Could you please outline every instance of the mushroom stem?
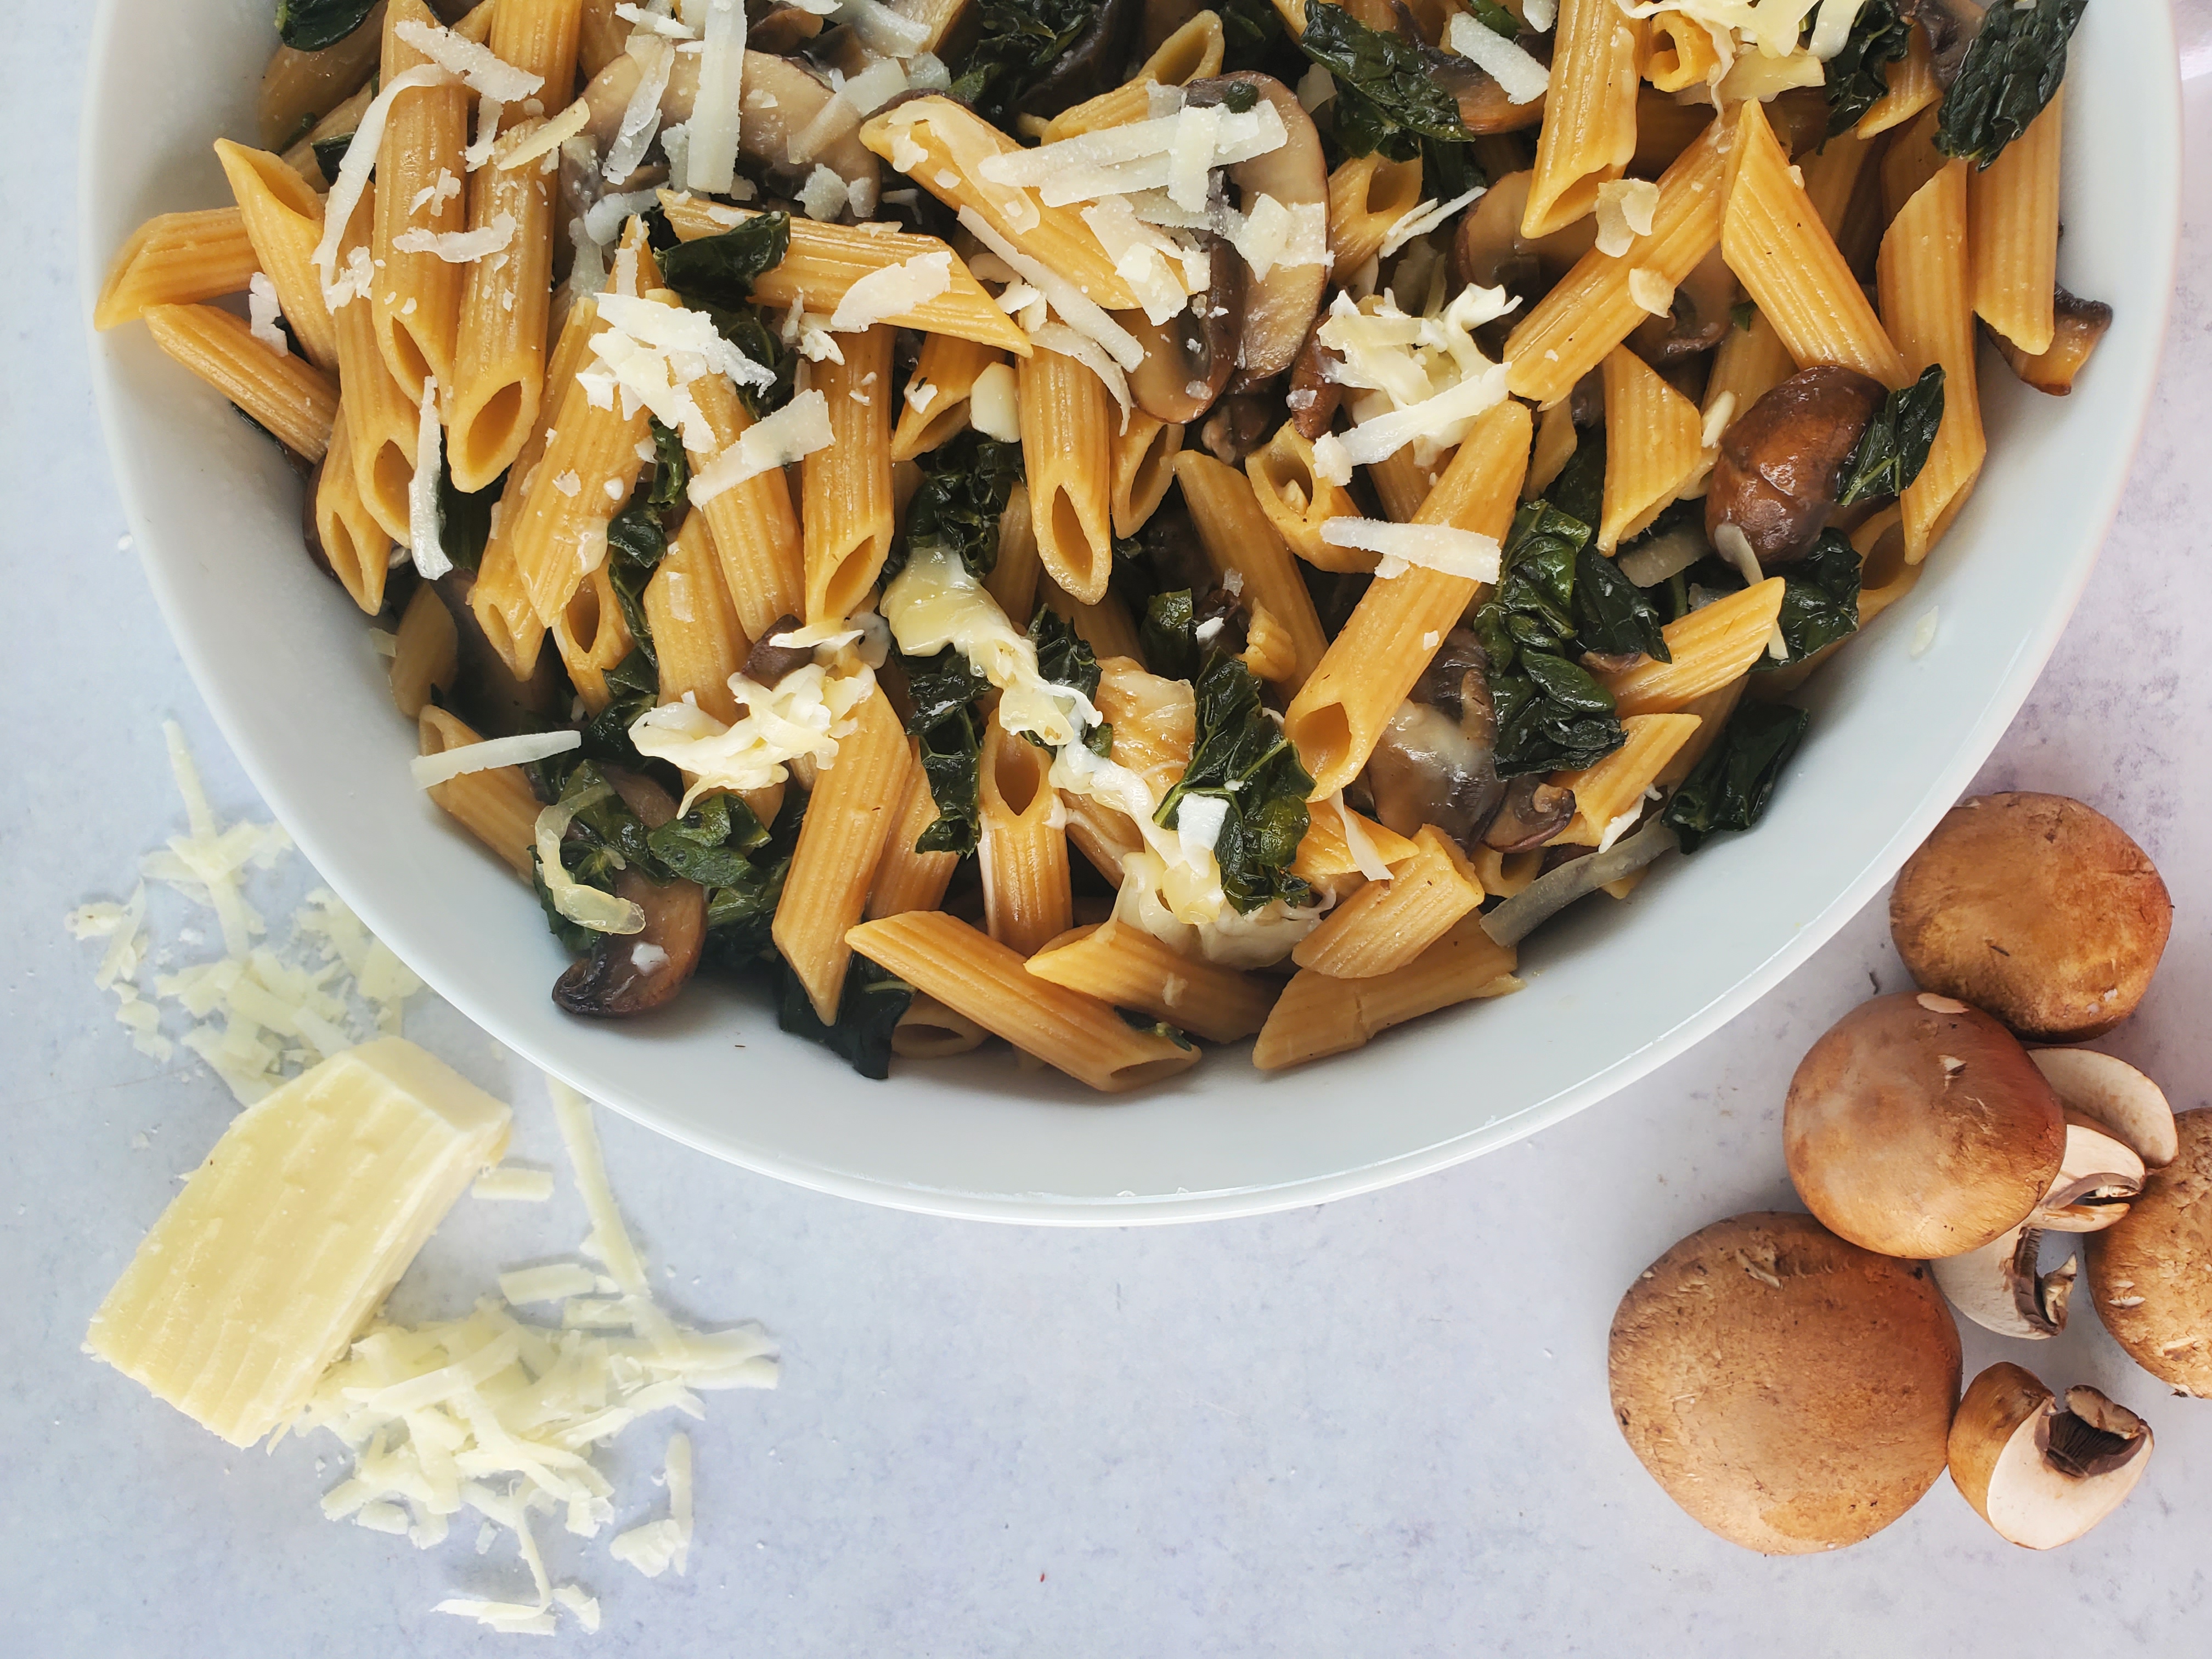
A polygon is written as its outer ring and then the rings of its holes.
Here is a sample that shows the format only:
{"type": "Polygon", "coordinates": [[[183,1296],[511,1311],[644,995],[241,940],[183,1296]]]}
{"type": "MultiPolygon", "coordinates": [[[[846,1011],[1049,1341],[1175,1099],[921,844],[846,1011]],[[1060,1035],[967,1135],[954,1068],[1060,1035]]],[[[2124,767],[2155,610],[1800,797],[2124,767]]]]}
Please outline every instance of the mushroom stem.
{"type": "Polygon", "coordinates": [[[2025,1547],[2044,1549],[2073,1541],[2112,1513],[2133,1489],[2147,1466],[2154,1437],[2144,1421],[2091,1387],[2071,1387],[2061,1402],[2033,1373],[2002,1361],[1981,1373],[1967,1389],[1953,1422],[1948,1447],[1949,1471],[1960,1493],[2002,1537],[2025,1547]]]}
{"type": "Polygon", "coordinates": [[[2039,1275],[2037,1269],[2043,1232],[2024,1224],[1976,1250],[1929,1262],[1935,1279],[1956,1311],[1997,1334],[2027,1340],[2048,1339],[2064,1329],[2070,1295],[2078,1271],[2078,1262],[2072,1255],[2049,1273],[2039,1275]]]}

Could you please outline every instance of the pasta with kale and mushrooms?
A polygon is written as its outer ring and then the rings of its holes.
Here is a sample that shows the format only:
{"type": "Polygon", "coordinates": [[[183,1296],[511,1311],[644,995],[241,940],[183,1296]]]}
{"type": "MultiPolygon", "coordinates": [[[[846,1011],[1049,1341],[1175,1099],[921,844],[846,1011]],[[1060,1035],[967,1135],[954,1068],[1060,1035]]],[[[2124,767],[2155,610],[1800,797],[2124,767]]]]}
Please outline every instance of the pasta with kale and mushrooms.
{"type": "Polygon", "coordinates": [[[421,726],[416,781],[498,861],[526,876],[571,962],[552,994],[578,1017],[630,1017],[665,1005],[698,975],[765,979],[785,1024],[868,1073],[1002,1039],[1103,1091],[1151,1084],[1248,1036],[1267,1069],[1358,1048],[1389,1024],[1513,989],[1519,940],[1595,889],[1622,900],[1655,860],[1756,822],[1808,721],[1787,696],[1911,580],[1972,494],[1985,449],[1973,360],[1983,331],[2026,385],[2064,394],[2111,318],[2057,285],[2062,76],[2083,0],[2037,0],[1981,14],[1844,0],[1778,9],[1729,0],[288,0],[254,147],[215,141],[234,204],[154,218],[118,254],[95,321],[131,321],[295,454],[307,477],[307,551],[392,639],[394,699],[421,726]]]}

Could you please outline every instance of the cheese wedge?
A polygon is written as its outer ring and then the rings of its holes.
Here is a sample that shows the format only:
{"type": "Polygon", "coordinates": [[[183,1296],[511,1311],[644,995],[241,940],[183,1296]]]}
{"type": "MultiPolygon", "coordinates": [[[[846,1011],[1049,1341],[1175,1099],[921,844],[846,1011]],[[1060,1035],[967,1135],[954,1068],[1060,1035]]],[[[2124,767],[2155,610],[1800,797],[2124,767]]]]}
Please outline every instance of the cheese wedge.
{"type": "Polygon", "coordinates": [[[307,1401],[325,1369],[343,1355],[469,1182],[504,1153],[510,1109],[414,1044],[392,1036],[337,1054],[242,1111],[151,1231],[92,1320],[85,1348],[234,1445],[247,1446],[293,1418],[307,1401]]]}

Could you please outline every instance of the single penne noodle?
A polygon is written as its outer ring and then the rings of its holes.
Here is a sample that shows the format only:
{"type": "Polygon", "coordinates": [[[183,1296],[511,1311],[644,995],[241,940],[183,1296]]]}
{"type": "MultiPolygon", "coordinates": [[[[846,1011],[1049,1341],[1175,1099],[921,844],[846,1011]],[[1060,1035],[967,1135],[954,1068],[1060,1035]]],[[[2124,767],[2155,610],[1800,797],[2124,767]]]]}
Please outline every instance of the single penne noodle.
{"type": "MultiPolygon", "coordinates": [[[[534,96],[543,114],[556,112],[568,102],[574,92],[585,0],[499,0],[493,10],[487,45],[496,58],[526,73],[538,76],[544,83],[534,96]]],[[[501,125],[504,131],[533,118],[525,106],[519,105],[502,112],[501,125]]]]}
{"type": "MultiPolygon", "coordinates": [[[[1409,445],[1364,469],[1388,518],[1397,523],[1412,522],[1449,462],[1452,452],[1446,451],[1431,465],[1424,466],[1415,459],[1413,447],[1409,445]]],[[[1335,550],[1347,557],[1353,550],[1335,550]]]]}
{"type": "Polygon", "coordinates": [[[1219,73],[1226,46],[1221,17],[1213,10],[1200,10],[1169,34],[1126,83],[1066,109],[1047,124],[1042,142],[1049,143],[1147,118],[1151,112],[1151,86],[1177,87],[1219,73]]]}
{"type": "Polygon", "coordinates": [[[1705,25],[1684,13],[1662,13],[1650,19],[1650,51],[1646,70],[1650,83],[1661,93],[1674,93],[1717,82],[1725,71],[1712,35],[1705,25]]]}
{"type": "Polygon", "coordinates": [[[260,145],[272,150],[289,143],[307,120],[335,107],[368,79],[378,65],[386,7],[379,0],[359,27],[327,49],[311,52],[280,46],[268,62],[259,87],[257,125],[260,145]]]}
{"type": "Polygon", "coordinates": [[[1759,103],[1747,101],[1740,106],[1737,143],[1727,196],[1722,240],[1724,258],[1762,314],[1771,321],[1799,368],[1830,362],[1854,368],[1893,388],[1905,383],[1902,360],[1790,164],[1759,103]]]}
{"type": "Polygon", "coordinates": [[[612,697],[605,676],[628,656],[636,643],[623,615],[604,562],[585,574],[548,626],[567,672],[586,713],[594,717],[605,710],[612,697]]]}
{"type": "Polygon", "coordinates": [[[1695,713],[1680,713],[1630,715],[1620,721],[1626,737],[1622,746],[1587,769],[1553,774],[1549,781],[1575,793],[1577,815],[1550,844],[1600,846],[1616,821],[1640,811],[1646,794],[1674,756],[1698,731],[1702,722],[1695,713]]]}
{"type": "Polygon", "coordinates": [[[1342,979],[1367,979],[1405,967],[1482,902],[1484,891],[1478,874],[1457,845],[1434,825],[1425,825],[1414,836],[1414,855],[1391,866],[1391,879],[1368,882],[1337,907],[1293,949],[1292,959],[1301,967],[1342,979]]]}
{"type": "MultiPolygon", "coordinates": [[[[1699,724],[1679,746],[1656,775],[1653,782],[1662,790],[1671,790],[1679,786],[1723,733],[1729,720],[1750,684],[1747,673],[1686,703],[1679,713],[1697,716],[1699,724]]],[[[1779,678],[1790,672],[1784,668],[1761,676],[1762,679],[1779,678]]]]}
{"type": "Polygon", "coordinates": [[[984,585],[987,591],[1018,629],[1034,615],[1042,570],[1026,483],[1014,484],[1000,520],[996,562],[984,585]]]}
{"type": "Polygon", "coordinates": [[[897,1057],[911,1059],[945,1058],[972,1051],[988,1039],[989,1034],[979,1025],[930,997],[917,994],[892,1030],[891,1051],[897,1057]]]}
{"type": "MultiPolygon", "coordinates": [[[[536,429],[544,389],[552,255],[554,176],[536,167],[504,168],[493,162],[471,174],[468,189],[470,231],[496,230],[502,223],[512,228],[506,249],[466,264],[457,329],[455,377],[444,405],[447,463],[456,488],[469,494],[486,489],[516,459],[536,429]]],[[[534,121],[515,130],[525,137],[540,125],[534,121]]]]}
{"type": "Polygon", "coordinates": [[[1534,307],[1508,337],[1504,354],[1511,392],[1547,406],[1562,398],[1650,315],[1632,293],[1632,277],[1639,272],[1670,290],[1680,285],[1721,240],[1728,158],[1738,121],[1725,117],[1710,121],[1696,142],[1685,149],[1657,181],[1660,193],[1650,234],[1635,239],[1626,253],[1613,257],[1593,249],[1534,307]]]}
{"type": "MultiPolygon", "coordinates": [[[[532,878],[535,828],[541,805],[519,766],[505,766],[466,773],[428,787],[429,799],[464,827],[526,882],[532,878]]],[[[418,722],[419,750],[422,755],[434,755],[482,741],[477,733],[447,709],[432,705],[422,708],[418,722]]]]}
{"type": "Polygon", "coordinates": [[[1046,605],[1072,625],[1079,637],[1102,659],[1109,657],[1140,658],[1141,646],[1137,627],[1121,596],[1109,589],[1097,604],[1087,605],[1075,600],[1048,577],[1041,578],[1040,592],[1046,605]]]}
{"type": "Polygon", "coordinates": [[[1906,58],[1886,66],[1886,94],[1863,113],[1854,131],[1860,139],[1869,139],[1900,125],[1941,100],[1943,90],[1936,77],[1926,27],[1917,21],[1911,26],[1906,58]]]}
{"type": "Polygon", "coordinates": [[[1596,545],[1609,556],[1623,541],[1633,538],[1665,508],[1698,468],[1701,454],[1699,410],[1626,346],[1614,348],[1602,363],[1607,437],[1601,515],[1596,545]]]}
{"type": "Polygon", "coordinates": [[[835,621],[862,609],[890,551],[895,531],[890,447],[891,405],[896,395],[891,378],[892,327],[880,325],[841,337],[843,362],[827,360],[812,366],[812,385],[827,398],[832,442],[805,457],[801,463],[801,521],[806,621],[835,621]]]}
{"type": "MultiPolygon", "coordinates": [[[[1373,569],[1379,556],[1369,550],[1336,546],[1322,539],[1322,526],[1331,518],[1360,516],[1359,510],[1347,489],[1317,479],[1313,469],[1313,447],[1286,421],[1262,447],[1246,458],[1243,469],[1259,506],[1279,537],[1297,556],[1318,568],[1336,572],[1366,572],[1373,569]]],[[[1410,447],[1397,453],[1410,458],[1410,447]]]]}
{"type": "Polygon", "coordinates": [[[308,361],[326,372],[337,371],[336,325],[322,296],[319,276],[310,259],[323,231],[322,203],[278,157],[219,139],[214,148],[238,205],[261,270],[269,276],[283,313],[308,361]]]}
{"type": "Polygon", "coordinates": [[[1662,632],[1673,659],[1665,663],[1650,659],[1602,678],[1620,716],[1680,711],[1697,698],[1722,687],[1744,673],[1767,648],[1784,598],[1784,580],[1778,575],[1729,595],[1667,624],[1662,632]]]}
{"type": "Polygon", "coordinates": [[[1862,586],[1859,599],[1861,629],[1911,592],[1924,565],[1909,560],[1903,526],[1902,501],[1881,510],[1853,532],[1851,540],[1863,558],[1862,586]]]}
{"type": "Polygon", "coordinates": [[[1413,857],[1419,849],[1412,840],[1343,805],[1338,798],[1310,803],[1308,831],[1300,842],[1292,872],[1317,885],[1335,884],[1348,877],[1366,877],[1363,865],[1378,860],[1387,867],[1413,857]],[[1348,818],[1364,843],[1364,860],[1354,851],[1344,828],[1348,818]]]}
{"type": "MultiPolygon", "coordinates": [[[[410,402],[386,366],[378,343],[372,308],[365,298],[356,298],[333,313],[341,398],[346,407],[356,493],[392,543],[410,540],[408,491],[413,475],[419,420],[419,406],[410,402]]],[[[341,261],[352,249],[367,247],[374,213],[374,182],[367,188],[341,240],[341,261]]]]}
{"type": "Polygon", "coordinates": [[[1845,216],[1868,166],[1877,159],[1878,149],[1849,132],[1827,140],[1816,153],[1807,157],[1801,167],[1807,198],[1830,235],[1840,241],[1843,235],[1845,216]]]}
{"type": "Polygon", "coordinates": [[[432,690],[450,691],[459,669],[459,635],[453,617],[433,582],[418,584],[404,612],[395,638],[388,681],[398,711],[413,720],[431,703],[432,690]]]}
{"type": "Polygon", "coordinates": [[[1297,973],[1280,994],[1254,1046],[1253,1062],[1262,1070],[1277,1070],[1360,1048],[1382,1030],[1449,1006],[1517,991],[1522,984],[1513,974],[1517,960],[1513,948],[1496,945],[1481,929],[1479,915],[1468,915],[1407,965],[1388,974],[1361,979],[1339,979],[1307,969],[1297,973]]]}
{"type": "Polygon", "coordinates": [[[1526,889],[1540,875],[1546,855],[1540,848],[1507,855],[1480,843],[1469,857],[1489,896],[1509,898],[1526,889]]]}
{"type": "Polygon", "coordinates": [[[1049,755],[1024,738],[1007,735],[994,716],[986,726],[979,765],[979,855],[988,932],[1025,958],[1068,928],[1073,921],[1067,844],[1055,793],[1045,781],[1049,755]]]}
{"type": "MultiPolygon", "coordinates": [[[[700,511],[711,528],[726,586],[748,638],[759,639],[780,617],[800,615],[806,608],[806,570],[799,520],[784,468],[772,467],[712,496],[700,511]]],[[[687,452],[695,477],[755,424],[732,384],[723,376],[711,374],[691,384],[690,391],[716,441],[714,452],[687,452]]]]}
{"type": "Polygon", "coordinates": [[[1113,727],[1111,758],[1142,777],[1156,805],[1182,776],[1189,762],[1195,735],[1196,713],[1194,691],[1189,682],[1151,674],[1129,655],[1101,655],[1101,681],[1093,700],[1103,719],[1113,727]]]}
{"type": "Polygon", "coordinates": [[[1534,500],[1547,491],[1579,447],[1579,440],[1573,421],[1571,404],[1562,402],[1550,405],[1539,415],[1529,468],[1522,486],[1523,500],[1534,500]]]}
{"type": "Polygon", "coordinates": [[[127,239],[113,259],[94,308],[94,325],[101,331],[139,318],[151,306],[189,304],[244,291],[260,264],[240,210],[234,207],[160,215],[143,222],[127,239]]]}
{"type": "Polygon", "coordinates": [[[976,379],[988,366],[1005,361],[997,349],[950,335],[925,335],[915,373],[902,398],[890,443],[890,458],[894,463],[911,460],[948,442],[969,424],[968,401],[976,379]]]}
{"type": "Polygon", "coordinates": [[[1233,572],[1242,581],[1240,596],[1254,607],[1264,607],[1289,634],[1295,649],[1295,665],[1287,684],[1295,691],[1318,666],[1328,646],[1316,611],[1296,561],[1260,506],[1251,481],[1243,473],[1198,451],[1183,451],[1174,458],[1174,470],[1187,507],[1217,574],[1224,580],[1233,572]]]}
{"type": "Polygon", "coordinates": [[[1184,427],[1164,422],[1140,411],[1132,411],[1119,432],[1109,432],[1112,473],[1109,502],[1113,534],[1122,538],[1135,536],[1158,507],[1173,482],[1172,460],[1182,447],[1184,427]]]}
{"type": "MultiPolygon", "coordinates": [[[[1363,769],[1381,732],[1416,683],[1443,638],[1474,599],[1480,583],[1414,566],[1401,574],[1374,582],[1288,707],[1282,723],[1316,784],[1309,798],[1316,801],[1336,794],[1363,769]]],[[[1471,531],[1503,540],[1510,527],[1529,451],[1533,424],[1526,406],[1510,399],[1481,415],[1413,521],[1471,531]]]]}
{"type": "Polygon", "coordinates": [[[1347,280],[1377,255],[1391,228],[1421,204],[1422,169],[1419,158],[1394,161],[1377,152],[1344,161],[1328,176],[1328,239],[1333,270],[1340,280],[1347,280]]]}
{"type": "Polygon", "coordinates": [[[1274,997],[1273,985],[1245,972],[1182,957],[1173,948],[1138,927],[1110,918],[1106,923],[1068,931],[1028,960],[1027,970],[1036,976],[1114,1006],[1139,1010],[1208,1041],[1233,1042],[1261,1030],[1274,997]]]}
{"type": "MultiPolygon", "coordinates": [[[[807,312],[832,315],[854,283],[875,272],[951,249],[938,238],[905,233],[878,233],[794,217],[791,222],[789,250],[784,261],[762,274],[753,285],[752,300],[770,310],[783,310],[797,301],[807,312]]],[[[950,286],[940,295],[882,319],[894,325],[968,338],[1025,358],[1032,349],[1027,336],[1000,307],[956,254],[949,270],[950,286]]],[[[684,241],[720,234],[752,217],[751,210],[732,208],[696,198],[663,191],[660,199],[671,228],[684,241]]]]}
{"type": "Polygon", "coordinates": [[[210,305],[150,307],[143,315],[155,340],[166,354],[216,389],[295,453],[311,463],[321,460],[327,448],[337,408],[337,389],[329,378],[301,358],[276,353],[251,332],[246,322],[210,305]]]}
{"type": "Polygon", "coordinates": [[[1796,372],[1796,365],[1771,323],[1754,309],[1748,326],[1732,326],[1716,350],[1703,401],[1702,417],[1714,420],[1724,397],[1729,399],[1725,413],[1719,416],[1723,428],[1748,410],[1765,394],[1796,372]]]}
{"type": "Polygon", "coordinates": [[[676,702],[689,696],[696,706],[726,725],[734,724],[741,714],[729,677],[743,669],[751,647],[725,586],[714,539],[702,513],[689,514],[642,593],[642,609],[657,656],[660,702],[676,702]]]}
{"type": "MultiPolygon", "coordinates": [[[[642,466],[640,447],[648,447],[649,416],[642,404],[624,417],[619,397],[605,408],[595,405],[581,378],[571,381],[555,411],[544,453],[526,482],[520,509],[514,519],[511,545],[518,573],[538,616],[550,628],[562,613],[579,583],[604,557],[606,527],[632,491],[642,466]]],[[[693,384],[695,392],[715,377],[708,376],[693,384]]]]}
{"type": "Polygon", "coordinates": [[[317,535],[331,571],[359,608],[373,617],[381,611],[393,540],[361,496],[356,481],[346,407],[342,396],[324,465],[314,476],[313,512],[317,535]]]}
{"type": "Polygon", "coordinates": [[[1020,423],[1032,527],[1042,570],[1074,598],[1088,604],[1103,597],[1112,572],[1110,414],[1106,388],[1089,368],[1072,358],[1041,349],[1019,364],[1020,423]]]}
{"type": "MultiPolygon", "coordinates": [[[[427,380],[434,378],[442,389],[452,386],[464,268],[428,251],[404,251],[394,244],[411,230],[448,234],[464,230],[467,211],[463,185],[471,100],[466,87],[456,82],[402,91],[392,102],[378,152],[376,201],[370,246],[378,272],[368,294],[380,350],[410,404],[419,406],[427,380]]],[[[422,0],[392,0],[386,18],[380,76],[384,83],[431,60],[397,34],[398,25],[410,21],[436,27],[439,21],[422,0]]]]}
{"type": "Polygon", "coordinates": [[[2054,335],[2056,265],[2059,231],[2059,171],[2064,89],[2063,85],[2020,137],[2004,148],[1988,167],[1968,174],[1968,242],[1971,248],[1974,310],[1990,327],[2030,357],[2048,350],[2054,335]]]}
{"type": "Polygon", "coordinates": [[[866,902],[866,915],[870,921],[912,910],[938,909],[960,860],[957,853],[917,851],[916,841],[939,816],[927,775],[917,759],[911,767],[866,902]]]}
{"type": "Polygon", "coordinates": [[[1522,225],[1524,237],[1540,238],[1583,216],[1595,207],[1598,185],[1620,178],[1635,153],[1639,66],[1646,24],[1626,16],[1613,0],[1559,0],[1551,79],[1522,225]]]}
{"type": "Polygon", "coordinates": [[[362,114],[374,99],[376,89],[373,83],[365,83],[353,94],[325,115],[297,142],[283,152],[281,159],[313,190],[325,193],[336,181],[325,174],[313,147],[319,141],[351,135],[357,129],[362,114]]]}
{"type": "Polygon", "coordinates": [[[1163,1079],[1196,1063],[1198,1050],[1158,1033],[1132,1028],[1110,1005],[1030,974],[1019,954],[943,912],[915,911],[854,927],[847,934],[851,947],[950,1008],[1013,1045],[1102,1092],[1121,1092],[1163,1079]]]}
{"type": "Polygon", "coordinates": [[[1979,259],[1972,246],[1970,163],[1953,160],[1907,202],[1885,236],[1876,268],[1883,313],[1899,340],[1907,373],[1915,375],[1934,363],[1944,369],[1943,417],[1925,465],[1901,498],[1904,556],[1907,564],[1918,565],[1970,496],[1987,451],[1978,401],[1972,295],[1979,259]]]}
{"type": "Polygon", "coordinates": [[[1940,124],[1940,108],[1930,107],[1910,125],[1895,132],[1882,155],[1881,177],[1885,222],[1893,221],[1907,200],[1948,164],[1949,158],[1936,149],[1935,140],[1940,124]]]}
{"type": "MultiPolygon", "coordinates": [[[[852,951],[846,936],[860,921],[893,823],[893,811],[914,763],[900,721],[878,689],[853,710],[854,730],[840,739],[835,763],[819,769],[770,931],[775,946],[805,988],[819,1018],[834,1024],[852,951]]],[[[899,966],[870,952],[872,960],[910,980],[899,966]]]]}

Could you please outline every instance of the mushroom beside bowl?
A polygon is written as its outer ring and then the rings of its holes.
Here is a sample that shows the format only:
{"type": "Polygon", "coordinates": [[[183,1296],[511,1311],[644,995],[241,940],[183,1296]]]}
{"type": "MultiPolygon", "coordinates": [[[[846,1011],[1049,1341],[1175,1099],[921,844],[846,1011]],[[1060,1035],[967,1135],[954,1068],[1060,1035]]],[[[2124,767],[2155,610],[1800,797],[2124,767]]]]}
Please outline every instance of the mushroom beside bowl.
{"type": "MultiPolygon", "coordinates": [[[[612,1025],[564,1013],[548,992],[568,963],[526,893],[441,816],[409,779],[414,729],[397,714],[359,618],[301,554],[297,481],[276,450],[135,329],[91,337],[101,417],[131,530],[182,654],[248,773],[325,878],[432,986],[502,1042],[600,1101],[697,1149],[814,1188],[924,1212],[1030,1223],[1114,1225],[1262,1212],[1369,1190],[1496,1149],[1595,1103],[1716,1030],[1805,959],[1881,888],[1963,789],[2017,710],[2059,636],[2118,502],[2156,368],[2179,234],[2179,87],[2170,13],[2158,0],[2112,0],[2083,21],[2068,78],[2060,280],[2113,307],[2111,331],[2066,398],[2040,396],[1983,352],[1989,459],[1977,493],[1917,589],[1804,690],[1813,729],[1760,827],[1660,867],[1626,903],[1591,899],[1523,947],[1524,991],[1390,1031],[1365,1049],[1284,1075],[1262,1076],[1231,1049],[1153,1092],[1107,1104],[1001,1052],[898,1066],[888,1084],[861,1080],[825,1052],[780,1034],[766,1002],[703,986],[661,1011],[612,1025]]],[[[252,132],[254,90],[270,43],[266,9],[102,0],[89,66],[79,203],[86,311],[116,246],[149,214],[228,201],[210,140],[252,132]]]]}

